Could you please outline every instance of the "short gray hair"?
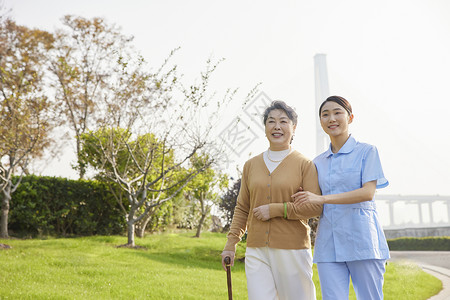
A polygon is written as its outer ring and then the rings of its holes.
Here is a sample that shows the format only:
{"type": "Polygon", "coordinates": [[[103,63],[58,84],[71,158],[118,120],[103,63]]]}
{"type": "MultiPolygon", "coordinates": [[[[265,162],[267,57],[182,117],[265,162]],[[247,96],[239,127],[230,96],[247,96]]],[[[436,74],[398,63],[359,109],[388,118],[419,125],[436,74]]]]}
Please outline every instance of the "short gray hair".
{"type": "Polygon", "coordinates": [[[298,116],[294,109],[286,104],[285,102],[280,100],[277,100],[272,102],[270,106],[265,109],[263,117],[263,123],[265,126],[269,114],[272,110],[279,109],[283,110],[291,121],[293,122],[293,125],[297,125],[298,120],[298,116]]]}

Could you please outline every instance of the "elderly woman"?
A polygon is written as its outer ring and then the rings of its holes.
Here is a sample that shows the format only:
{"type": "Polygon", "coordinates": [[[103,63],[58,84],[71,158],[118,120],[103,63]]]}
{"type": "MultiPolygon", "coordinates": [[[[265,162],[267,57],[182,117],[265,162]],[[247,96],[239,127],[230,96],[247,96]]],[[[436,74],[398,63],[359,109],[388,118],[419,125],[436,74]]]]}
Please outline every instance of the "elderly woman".
{"type": "Polygon", "coordinates": [[[265,133],[269,143],[269,148],[264,152],[252,158],[245,163],[243,171],[240,190],[227,242],[222,253],[222,264],[225,270],[224,257],[229,256],[233,265],[236,245],[247,230],[247,245],[245,257],[245,269],[247,280],[248,295],[249,299],[315,299],[315,288],[312,278],[312,264],[311,245],[309,233],[308,219],[320,215],[322,211],[322,204],[307,204],[300,207],[295,206],[291,195],[298,191],[301,186],[304,191],[320,194],[316,169],[313,162],[292,148],[291,144],[297,124],[297,113],[282,101],[274,101],[264,112],[265,133]]]}

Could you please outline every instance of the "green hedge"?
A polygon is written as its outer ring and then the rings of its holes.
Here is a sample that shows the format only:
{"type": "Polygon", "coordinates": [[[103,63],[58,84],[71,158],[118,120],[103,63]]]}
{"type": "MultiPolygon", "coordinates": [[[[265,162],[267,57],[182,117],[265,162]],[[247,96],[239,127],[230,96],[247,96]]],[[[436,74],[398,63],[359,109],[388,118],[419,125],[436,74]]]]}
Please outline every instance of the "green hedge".
{"type": "Polygon", "coordinates": [[[113,196],[109,191],[106,184],[98,181],[72,180],[54,177],[40,177],[32,175],[24,177],[17,190],[13,193],[10,206],[9,223],[9,230],[15,234],[28,236],[47,235],[65,236],[76,235],[101,235],[118,234],[124,232],[125,227],[124,218],[113,196]]]}
{"type": "Polygon", "coordinates": [[[388,240],[389,250],[407,251],[450,251],[450,237],[427,237],[423,238],[400,238],[388,240]]]}

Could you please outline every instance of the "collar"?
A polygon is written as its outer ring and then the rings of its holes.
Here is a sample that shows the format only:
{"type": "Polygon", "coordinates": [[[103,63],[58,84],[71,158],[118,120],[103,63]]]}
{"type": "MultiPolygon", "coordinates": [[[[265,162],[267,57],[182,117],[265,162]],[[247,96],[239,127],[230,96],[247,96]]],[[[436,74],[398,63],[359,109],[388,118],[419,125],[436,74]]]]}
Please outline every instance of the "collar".
{"type": "Polygon", "coordinates": [[[326,157],[328,157],[334,154],[344,154],[352,152],[356,146],[357,142],[355,138],[351,137],[353,136],[351,134],[346,142],[337,153],[333,153],[331,149],[331,142],[327,151],[326,152],[326,157]]]}

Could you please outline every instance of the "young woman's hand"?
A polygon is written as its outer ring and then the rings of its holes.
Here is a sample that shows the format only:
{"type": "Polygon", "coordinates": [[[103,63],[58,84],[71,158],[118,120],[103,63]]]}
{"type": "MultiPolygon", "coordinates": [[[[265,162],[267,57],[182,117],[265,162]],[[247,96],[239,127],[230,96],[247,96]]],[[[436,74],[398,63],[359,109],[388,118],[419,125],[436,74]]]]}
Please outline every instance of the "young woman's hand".
{"type": "Polygon", "coordinates": [[[295,206],[299,206],[305,204],[323,204],[324,200],[323,196],[317,195],[313,193],[306,191],[300,191],[291,196],[294,200],[294,204],[295,206]]]}
{"type": "Polygon", "coordinates": [[[254,208],[253,211],[253,213],[256,218],[261,221],[266,221],[270,219],[269,206],[268,204],[254,208]]]}

